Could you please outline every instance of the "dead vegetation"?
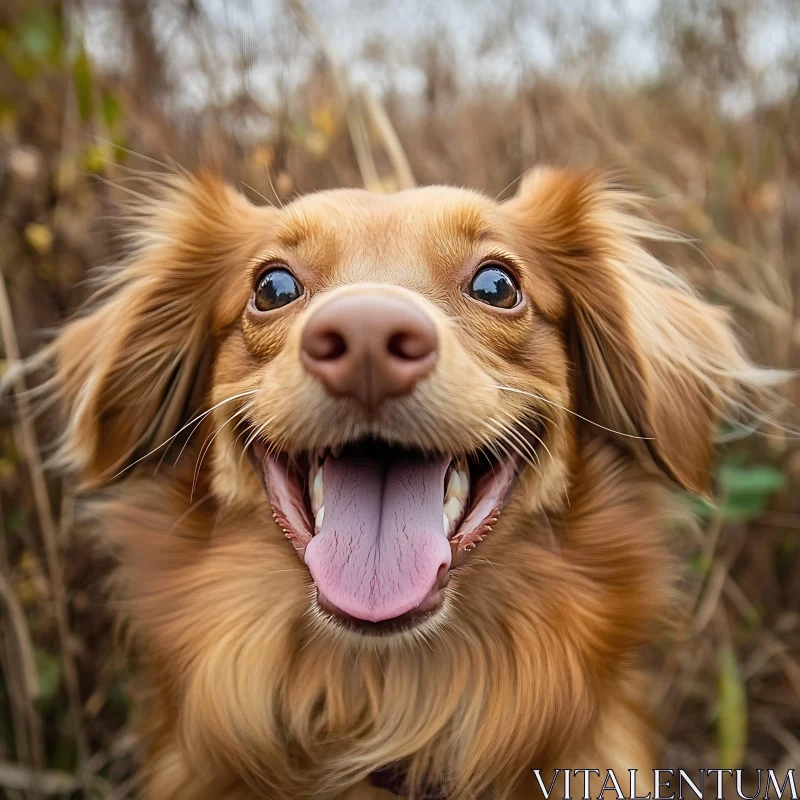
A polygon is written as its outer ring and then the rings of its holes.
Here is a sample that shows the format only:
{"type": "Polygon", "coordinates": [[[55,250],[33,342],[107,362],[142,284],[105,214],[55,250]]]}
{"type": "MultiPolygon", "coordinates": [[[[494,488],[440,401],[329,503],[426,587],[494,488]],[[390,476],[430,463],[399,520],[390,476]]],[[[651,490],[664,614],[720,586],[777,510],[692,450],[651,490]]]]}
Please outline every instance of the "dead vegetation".
{"type": "MultiPolygon", "coordinates": [[[[0,11],[0,312],[5,367],[36,350],[44,335],[87,295],[82,282],[91,266],[112,261],[119,248],[113,208],[131,189],[137,171],[212,161],[258,202],[281,202],[298,193],[343,184],[389,191],[419,183],[456,183],[504,197],[526,168],[540,162],[595,164],[620,169],[659,201],[653,211],[664,222],[693,236],[694,242],[664,251],[707,295],[733,308],[750,352],[763,364],[791,369],[800,366],[800,225],[800,61],[791,48],[781,55],[768,39],[800,32],[800,8],[791,0],[656,0],[648,40],[659,55],[655,73],[630,78],[636,54],[620,64],[615,45],[632,19],[631,3],[613,4],[610,19],[577,1],[569,14],[536,2],[499,4],[472,63],[464,63],[459,20],[484,13],[474,4],[451,3],[449,26],[433,25],[397,44],[391,22],[364,43],[356,65],[327,31],[328,6],[200,2],[141,0],[9,0],[0,11]],[[548,39],[554,68],[530,58],[534,22],[548,39]],[[768,63],[752,47],[767,35],[768,63]],[[359,76],[375,74],[368,87],[359,76]]],[[[87,545],[70,484],[43,469],[54,421],[45,414],[36,422],[19,382],[3,401],[0,438],[0,796],[135,797],[136,744],[128,698],[135,670],[117,643],[104,587],[110,563],[87,545]]],[[[687,596],[694,599],[679,642],[665,662],[655,705],[669,733],[664,767],[787,767],[800,765],[800,455],[796,436],[777,426],[761,435],[732,440],[720,450],[717,507],[695,505],[703,524],[697,535],[674,534],[685,559],[687,596]]],[[[380,4],[351,2],[340,7],[352,29],[380,4]]],[[[797,384],[788,384],[783,420],[796,428],[797,384]]]]}

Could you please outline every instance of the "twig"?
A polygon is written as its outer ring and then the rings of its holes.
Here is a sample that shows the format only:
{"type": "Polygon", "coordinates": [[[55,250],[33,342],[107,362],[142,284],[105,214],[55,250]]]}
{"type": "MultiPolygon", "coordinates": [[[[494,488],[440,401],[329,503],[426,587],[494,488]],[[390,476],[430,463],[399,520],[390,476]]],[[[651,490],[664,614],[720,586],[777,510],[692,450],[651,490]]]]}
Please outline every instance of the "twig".
{"type": "Polygon", "coordinates": [[[407,157],[394,128],[383,106],[366,87],[361,87],[359,94],[360,99],[376,131],[382,138],[386,152],[394,171],[398,187],[402,189],[413,188],[417,185],[407,157]]]}
{"type": "Polygon", "coordinates": [[[366,117],[382,141],[393,170],[397,187],[403,189],[416,187],[416,182],[405,152],[384,108],[365,86],[355,91],[351,88],[346,68],[327,37],[301,0],[288,0],[288,4],[299,24],[316,42],[330,66],[339,100],[345,111],[346,120],[364,185],[368,189],[375,191],[384,191],[369,142],[369,132],[366,117]]]}
{"type": "Polygon", "coordinates": [[[30,770],[15,764],[0,762],[0,786],[9,789],[25,790],[29,791],[35,788],[40,791],[49,795],[69,793],[73,792],[80,787],[80,782],[70,773],[55,770],[39,771],[30,770]]]}
{"type": "Polygon", "coordinates": [[[369,143],[368,131],[355,98],[349,96],[347,105],[346,118],[354,149],[364,185],[370,191],[382,191],[382,185],[377,170],[369,143]]]}
{"type": "Polygon", "coordinates": [[[288,0],[288,6],[299,24],[318,45],[330,67],[339,101],[343,109],[364,186],[371,191],[381,191],[382,187],[369,143],[368,131],[357,98],[351,90],[346,68],[331,45],[327,37],[308,10],[300,0],[288,0]]]}
{"type": "Polygon", "coordinates": [[[726,555],[724,559],[716,560],[713,556],[722,522],[721,511],[709,535],[711,541],[709,545],[704,544],[704,554],[708,551],[708,557],[713,559],[713,567],[701,599],[696,607],[690,630],[690,635],[695,638],[703,631],[712,618],[721,598],[729,576],[729,572],[744,543],[743,537],[740,537],[736,547],[732,548],[726,555]]]}
{"type": "Polygon", "coordinates": [[[711,276],[715,287],[726,295],[727,299],[742,309],[760,318],[769,324],[781,335],[791,337],[792,341],[796,346],[800,346],[800,321],[795,320],[790,312],[778,305],[764,294],[754,292],[742,286],[729,276],[722,273],[716,273],[711,276]]]}
{"type": "MultiPolygon", "coordinates": [[[[35,702],[39,692],[38,677],[35,661],[35,654],[26,620],[15,593],[10,590],[11,601],[7,599],[8,607],[17,606],[18,612],[11,611],[9,616],[17,616],[20,621],[14,626],[17,640],[14,648],[6,646],[0,654],[0,665],[4,668],[9,689],[12,723],[15,739],[17,760],[28,763],[34,771],[43,769],[45,762],[45,748],[42,724],[35,702]],[[19,688],[21,683],[25,688],[19,688]]],[[[4,576],[10,574],[10,566],[6,546],[3,509],[0,504],[0,577],[8,584],[4,576]]],[[[35,787],[28,792],[28,800],[38,800],[43,796],[35,787]]],[[[0,626],[0,634],[5,638],[5,626],[0,626]]]]}
{"type": "MultiPolygon", "coordinates": [[[[800,698],[800,666],[790,654],[792,649],[776,634],[764,626],[761,631],[761,637],[773,656],[777,659],[784,673],[798,698],[800,698]]],[[[751,620],[758,616],[758,612],[739,585],[729,575],[724,586],[725,595],[739,613],[744,620],[751,620]]]]}
{"type": "Polygon", "coordinates": [[[21,361],[12,311],[9,300],[4,275],[0,272],[0,331],[9,369],[14,378],[12,382],[19,419],[18,431],[20,448],[24,456],[29,471],[42,538],[62,659],[65,683],[83,784],[88,785],[89,776],[84,769],[89,754],[88,745],[82,722],[81,704],[77,669],[71,648],[69,627],[56,529],[45,480],[33,419],[33,412],[25,388],[22,370],[18,368],[21,361]]]}
{"type": "Polygon", "coordinates": [[[756,716],[762,724],[765,729],[778,743],[782,745],[787,752],[791,763],[800,764],[800,742],[795,735],[780,722],[775,714],[769,711],[764,710],[757,713],[756,716]]]}
{"type": "Polygon", "coordinates": [[[138,772],[114,788],[110,793],[106,795],[105,800],[126,800],[138,787],[142,779],[142,775],[138,772]]]}
{"type": "Polygon", "coordinates": [[[7,618],[10,623],[9,627],[14,636],[20,671],[23,681],[26,698],[32,703],[38,698],[39,692],[38,676],[35,659],[35,653],[23,610],[16,595],[4,574],[0,570],[0,598],[7,609],[7,618]]]}

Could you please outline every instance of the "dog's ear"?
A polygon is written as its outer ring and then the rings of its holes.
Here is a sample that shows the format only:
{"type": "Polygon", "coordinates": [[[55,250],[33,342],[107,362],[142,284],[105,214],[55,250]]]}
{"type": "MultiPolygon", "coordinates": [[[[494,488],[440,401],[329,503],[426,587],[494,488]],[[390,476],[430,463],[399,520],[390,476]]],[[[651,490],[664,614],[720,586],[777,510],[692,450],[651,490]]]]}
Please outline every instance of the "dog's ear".
{"type": "Polygon", "coordinates": [[[571,310],[570,331],[576,366],[578,402],[583,415],[605,427],[629,436],[629,443],[648,453],[661,469],[688,490],[704,495],[709,493],[713,438],[720,415],[746,405],[748,397],[775,378],[775,374],[755,368],[743,354],[724,310],[701,300],[679,276],[669,270],[646,250],[642,242],[679,238],[640,217],[641,199],[601,175],[547,169],[531,173],[507,205],[539,261],[551,268],[566,292],[571,310]]]}
{"type": "Polygon", "coordinates": [[[110,271],[84,313],[68,323],[43,355],[54,363],[54,377],[42,388],[56,399],[64,411],[59,454],[62,464],[77,471],[84,487],[96,486],[111,479],[130,463],[177,432],[185,418],[188,398],[197,391],[197,381],[213,341],[213,331],[226,316],[235,318],[238,309],[223,307],[232,276],[245,275],[248,263],[254,256],[272,209],[256,207],[213,176],[202,174],[161,177],[150,182],[150,198],[135,202],[129,210],[131,253],[124,263],[110,271]]]}

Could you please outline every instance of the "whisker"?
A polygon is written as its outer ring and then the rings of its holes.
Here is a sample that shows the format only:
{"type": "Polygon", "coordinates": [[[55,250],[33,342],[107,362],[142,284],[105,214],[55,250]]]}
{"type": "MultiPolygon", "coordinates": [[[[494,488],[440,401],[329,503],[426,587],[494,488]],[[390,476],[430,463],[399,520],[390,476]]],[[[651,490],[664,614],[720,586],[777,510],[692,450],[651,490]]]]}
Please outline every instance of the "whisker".
{"type": "MultiPolygon", "coordinates": [[[[548,454],[551,460],[556,463],[553,455],[543,438],[528,427],[524,422],[517,420],[511,420],[512,424],[521,427],[539,442],[548,454]]],[[[566,481],[562,473],[561,481],[564,492],[564,496],[568,506],[570,505],[569,494],[566,481]]],[[[536,455],[537,461],[541,466],[541,461],[535,447],[533,451],[536,455]]],[[[517,431],[515,434],[525,441],[517,431]]],[[[538,472],[543,476],[542,469],[538,472]]]]}
{"type": "MultiPolygon", "coordinates": [[[[229,443],[226,452],[226,456],[227,456],[231,448],[237,445],[243,436],[247,436],[253,429],[253,424],[246,415],[237,422],[235,428],[237,428],[243,425],[245,425],[233,441],[229,443]]],[[[242,456],[240,455],[239,463],[240,465],[242,456]]]]}
{"type": "Polygon", "coordinates": [[[531,170],[526,170],[513,180],[509,183],[496,195],[495,200],[498,201],[501,196],[510,188],[524,177],[531,170]]]}
{"type": "MultiPolygon", "coordinates": [[[[272,417],[254,428],[243,446],[242,452],[240,455],[240,464],[247,451],[254,441],[260,437],[272,421],[272,417]]],[[[269,454],[273,446],[271,442],[267,441],[267,448],[266,453],[269,454]]]]}
{"type": "Polygon", "coordinates": [[[237,417],[247,412],[247,408],[242,408],[235,412],[218,427],[211,437],[209,442],[209,437],[207,437],[203,445],[195,468],[190,496],[190,501],[193,496],[198,480],[199,474],[204,458],[217,436],[227,424],[237,417]]]}
{"type": "Polygon", "coordinates": [[[144,160],[162,168],[167,171],[171,170],[170,165],[166,163],[124,146],[101,136],[94,135],[89,137],[98,142],[109,146],[118,151],[144,160]]]}
{"type": "Polygon", "coordinates": [[[498,566],[502,569],[505,569],[504,565],[499,565],[496,564],[488,559],[487,557],[483,556],[476,555],[472,557],[476,560],[483,561],[490,565],[494,569],[496,570],[498,566]]]}
{"type": "Polygon", "coordinates": [[[283,209],[283,203],[274,186],[269,168],[267,168],[267,175],[270,186],[277,201],[280,208],[283,209]]]}
{"type": "Polygon", "coordinates": [[[553,461],[555,460],[551,451],[543,439],[523,422],[509,416],[509,430],[523,442],[531,451],[536,457],[538,462],[542,465],[535,447],[522,436],[516,429],[516,427],[521,427],[530,435],[539,442],[553,461]]]}
{"type": "MultiPolygon", "coordinates": [[[[532,443],[526,440],[516,428],[517,425],[522,426],[541,443],[544,444],[541,439],[522,423],[514,419],[509,418],[504,427],[508,435],[514,436],[517,441],[521,444],[525,451],[530,453],[540,467],[542,466],[540,457],[532,443]]],[[[552,455],[548,449],[547,451],[552,460],[552,455]]]]}
{"type": "Polygon", "coordinates": [[[255,194],[266,202],[269,206],[275,207],[274,203],[261,193],[252,186],[244,181],[241,181],[242,185],[251,190],[255,194]]]}
{"type": "MultiPolygon", "coordinates": [[[[508,458],[509,454],[506,448],[503,447],[501,442],[496,440],[484,445],[485,449],[488,449],[498,462],[502,461],[504,456],[508,458]],[[502,450],[502,455],[496,448],[501,446],[502,450]]],[[[495,418],[491,418],[484,421],[497,436],[497,427],[500,423],[495,418]]],[[[496,478],[494,463],[489,460],[489,465],[492,471],[492,473],[496,478]]]]}
{"type": "MultiPolygon", "coordinates": [[[[177,457],[173,463],[173,467],[175,467],[179,461],[190,441],[193,436],[199,428],[203,420],[197,422],[184,443],[177,457]]],[[[242,410],[249,411],[252,407],[252,403],[249,403],[244,406],[242,410]]]]}
{"type": "Polygon", "coordinates": [[[210,492],[196,502],[190,505],[186,511],[180,515],[173,525],[170,531],[170,534],[174,534],[178,528],[195,510],[212,497],[212,493],[210,492]]]}
{"type": "Polygon", "coordinates": [[[566,407],[532,392],[527,391],[511,387],[495,384],[495,388],[528,396],[535,399],[558,408],[586,422],[609,432],[628,438],[653,441],[655,437],[646,437],[625,433],[605,426],[585,417],[566,407]]]}
{"type": "MultiPolygon", "coordinates": [[[[252,425],[245,415],[242,418],[238,420],[234,426],[234,431],[238,428],[244,426],[240,432],[236,436],[233,440],[229,441],[225,449],[224,453],[225,459],[229,456],[231,449],[237,445],[242,437],[243,436],[248,434],[251,429],[252,425]]],[[[238,463],[241,466],[241,457],[238,463]]]]}
{"type": "Polygon", "coordinates": [[[510,453],[504,445],[505,444],[512,448],[526,463],[540,475],[543,475],[539,464],[535,463],[528,454],[521,449],[514,441],[508,438],[509,430],[499,421],[492,426],[499,439],[498,443],[503,449],[507,458],[510,457],[510,453]]]}
{"type": "Polygon", "coordinates": [[[227,403],[239,398],[256,394],[257,390],[249,390],[224,399],[197,417],[189,421],[174,434],[146,454],[129,464],[113,476],[111,480],[115,479],[130,469],[156,452],[176,438],[191,425],[197,421],[202,419],[219,407],[227,403]]]}

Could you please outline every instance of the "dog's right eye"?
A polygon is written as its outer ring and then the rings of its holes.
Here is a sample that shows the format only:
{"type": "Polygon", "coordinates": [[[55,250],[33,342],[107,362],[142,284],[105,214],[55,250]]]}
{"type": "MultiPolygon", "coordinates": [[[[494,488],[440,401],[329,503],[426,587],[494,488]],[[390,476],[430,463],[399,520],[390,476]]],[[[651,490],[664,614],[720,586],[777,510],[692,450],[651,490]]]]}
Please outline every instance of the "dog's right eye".
{"type": "Polygon", "coordinates": [[[259,279],[254,295],[254,305],[257,310],[264,312],[274,310],[284,306],[299,298],[303,293],[302,287],[289,270],[282,267],[276,267],[263,274],[259,279]]]}
{"type": "Polygon", "coordinates": [[[503,309],[512,309],[520,303],[521,296],[518,288],[513,278],[504,266],[498,262],[488,261],[481,265],[473,277],[468,289],[468,294],[473,298],[490,306],[503,309]]]}

